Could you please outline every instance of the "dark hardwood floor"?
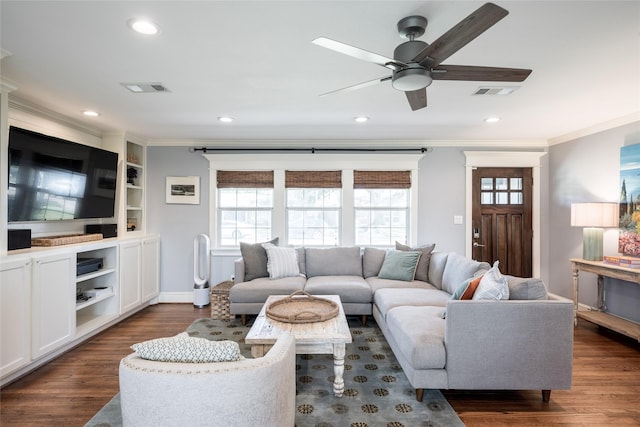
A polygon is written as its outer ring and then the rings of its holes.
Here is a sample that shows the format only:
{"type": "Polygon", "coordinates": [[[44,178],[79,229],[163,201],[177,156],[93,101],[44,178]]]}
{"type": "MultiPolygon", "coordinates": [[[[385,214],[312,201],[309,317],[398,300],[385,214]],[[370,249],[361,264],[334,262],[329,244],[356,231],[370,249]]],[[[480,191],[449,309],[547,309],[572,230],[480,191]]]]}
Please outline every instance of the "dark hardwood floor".
{"type": "MultiPolygon", "coordinates": [[[[636,342],[581,320],[575,332],[573,383],[572,390],[552,392],[550,403],[542,403],[540,391],[445,391],[445,396],[467,426],[561,426],[640,426],[640,348],[636,342]]],[[[0,426],[83,426],[118,390],[118,364],[120,359],[131,352],[129,346],[138,341],[177,334],[182,331],[194,320],[209,315],[209,309],[196,309],[190,304],[158,304],[136,314],[1,390],[0,426]]]]}

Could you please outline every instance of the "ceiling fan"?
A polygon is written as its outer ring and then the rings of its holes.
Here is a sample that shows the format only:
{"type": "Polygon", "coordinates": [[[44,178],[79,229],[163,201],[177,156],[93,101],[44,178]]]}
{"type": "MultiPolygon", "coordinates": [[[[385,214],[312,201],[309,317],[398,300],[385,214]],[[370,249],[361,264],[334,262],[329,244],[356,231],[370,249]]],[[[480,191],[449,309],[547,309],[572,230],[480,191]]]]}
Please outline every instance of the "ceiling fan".
{"type": "Polygon", "coordinates": [[[508,11],[492,3],[486,3],[457,24],[431,44],[414,39],[424,34],[427,24],[427,19],[416,15],[403,18],[396,24],[401,37],[410,39],[395,48],[393,59],[337,41],[324,37],[319,37],[312,41],[315,44],[393,70],[391,75],[322,94],[321,96],[358,89],[390,80],[394,88],[405,92],[408,101],[412,110],[417,110],[427,106],[426,87],[436,80],[497,81],[520,82],[525,80],[532,70],[524,69],[476,66],[446,65],[440,64],[445,60],[507,15],[508,11]]]}

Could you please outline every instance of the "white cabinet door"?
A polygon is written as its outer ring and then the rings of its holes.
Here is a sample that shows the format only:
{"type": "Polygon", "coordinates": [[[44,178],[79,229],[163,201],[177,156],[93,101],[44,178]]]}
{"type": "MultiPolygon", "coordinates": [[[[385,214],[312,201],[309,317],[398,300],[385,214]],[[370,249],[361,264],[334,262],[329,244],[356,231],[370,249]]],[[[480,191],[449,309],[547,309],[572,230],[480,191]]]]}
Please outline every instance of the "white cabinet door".
{"type": "Polygon", "coordinates": [[[159,261],[160,241],[158,237],[151,237],[142,240],[142,302],[145,302],[159,295],[160,288],[159,279],[159,261]]]}
{"type": "Polygon", "coordinates": [[[31,312],[32,316],[32,358],[34,359],[58,348],[73,338],[75,329],[75,291],[76,257],[74,252],[54,256],[34,258],[33,265],[32,298],[31,312]]]}
{"type": "Polygon", "coordinates": [[[0,378],[24,366],[30,362],[30,352],[31,280],[31,259],[25,259],[2,262],[0,266],[0,378]]]}
{"type": "Polygon", "coordinates": [[[120,270],[120,276],[121,314],[125,313],[141,304],[141,299],[141,248],[142,246],[140,240],[132,240],[120,244],[119,266],[120,270]]]}

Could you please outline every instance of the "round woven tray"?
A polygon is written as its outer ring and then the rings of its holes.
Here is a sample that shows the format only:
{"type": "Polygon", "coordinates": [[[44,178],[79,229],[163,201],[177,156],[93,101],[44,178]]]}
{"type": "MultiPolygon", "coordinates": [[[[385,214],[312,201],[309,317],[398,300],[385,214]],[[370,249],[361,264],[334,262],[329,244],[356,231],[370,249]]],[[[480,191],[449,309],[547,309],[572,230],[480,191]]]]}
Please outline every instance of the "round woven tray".
{"type": "Polygon", "coordinates": [[[338,305],[334,302],[330,300],[313,296],[304,291],[297,291],[284,298],[271,303],[266,310],[266,315],[270,318],[279,321],[289,323],[307,323],[325,321],[337,316],[339,309],[338,305]]]}

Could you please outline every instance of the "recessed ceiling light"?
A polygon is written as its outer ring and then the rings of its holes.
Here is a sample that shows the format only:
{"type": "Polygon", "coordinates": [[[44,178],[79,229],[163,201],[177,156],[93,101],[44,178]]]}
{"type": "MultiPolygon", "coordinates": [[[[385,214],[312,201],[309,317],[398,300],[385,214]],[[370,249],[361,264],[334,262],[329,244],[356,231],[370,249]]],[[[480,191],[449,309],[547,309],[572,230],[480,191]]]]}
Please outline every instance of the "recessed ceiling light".
{"type": "Polygon", "coordinates": [[[221,116],[217,118],[219,121],[225,123],[229,123],[234,121],[234,118],[229,116],[221,116]]]}
{"type": "Polygon", "coordinates": [[[487,123],[495,123],[500,121],[500,118],[498,117],[489,117],[484,120],[487,123]]]}
{"type": "Polygon", "coordinates": [[[354,116],[354,121],[358,123],[364,123],[368,121],[369,119],[369,117],[363,116],[356,116],[355,118],[354,116]]]}
{"type": "Polygon", "coordinates": [[[156,35],[159,31],[159,27],[154,23],[148,20],[142,19],[133,18],[127,21],[128,26],[133,30],[141,34],[148,35],[156,35]]]}
{"type": "Polygon", "coordinates": [[[100,113],[97,112],[92,110],[87,110],[83,111],[83,113],[85,116],[93,117],[97,117],[100,116],[100,113]]]}

